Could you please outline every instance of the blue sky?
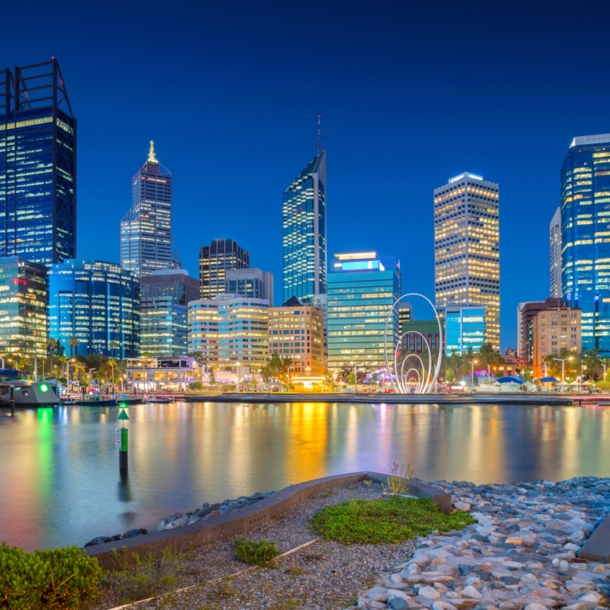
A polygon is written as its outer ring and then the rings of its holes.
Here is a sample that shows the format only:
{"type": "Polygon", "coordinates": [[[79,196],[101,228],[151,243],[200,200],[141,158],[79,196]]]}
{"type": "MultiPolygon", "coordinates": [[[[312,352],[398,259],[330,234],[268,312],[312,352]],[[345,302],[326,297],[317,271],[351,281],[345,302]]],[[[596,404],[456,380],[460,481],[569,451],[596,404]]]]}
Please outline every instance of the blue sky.
{"type": "Polygon", "coordinates": [[[465,170],[500,183],[502,347],[516,344],[516,303],[548,297],[548,225],[559,200],[559,170],[573,136],[610,132],[610,48],[606,42],[610,5],[602,2],[369,2],[336,0],[323,2],[115,2],[104,3],[30,1],[3,7],[2,61],[8,68],[58,57],[78,123],[78,257],[119,261],[119,221],[130,206],[131,177],[146,158],[149,139],[155,139],[158,158],[174,175],[174,237],[186,268],[196,277],[198,249],[217,237],[232,237],[251,252],[251,264],[275,273],[277,299],[281,293],[281,202],[283,190],[316,153],[316,115],[322,114],[324,148],[328,156],[328,235],[330,252],[369,247],[402,260],[403,290],[434,294],[432,189],[465,170]]]}

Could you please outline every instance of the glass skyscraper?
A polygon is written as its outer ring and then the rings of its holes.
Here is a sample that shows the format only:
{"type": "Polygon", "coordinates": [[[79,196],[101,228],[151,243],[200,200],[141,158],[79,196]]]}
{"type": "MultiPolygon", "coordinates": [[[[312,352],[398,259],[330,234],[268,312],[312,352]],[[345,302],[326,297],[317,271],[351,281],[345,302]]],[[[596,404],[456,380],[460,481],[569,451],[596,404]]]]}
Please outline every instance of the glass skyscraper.
{"type": "Polygon", "coordinates": [[[264,299],[269,301],[272,308],[274,305],[274,281],[273,274],[256,268],[251,268],[247,269],[233,269],[226,272],[225,294],[237,294],[247,297],[264,299]]]}
{"type": "Polygon", "coordinates": [[[293,295],[303,302],[318,305],[316,297],[327,293],[327,254],[326,231],[326,154],[319,145],[318,153],[284,192],[282,213],[283,221],[283,302],[288,301],[293,295]]]}
{"type": "Polygon", "coordinates": [[[139,356],[140,322],[140,282],[132,272],[123,269],[117,264],[88,260],[70,260],[51,266],[49,273],[49,335],[60,342],[67,355],[82,355],[95,354],[113,356],[121,359],[139,356]],[[79,342],[74,351],[69,341],[74,336],[79,342]]]}
{"type": "Polygon", "coordinates": [[[453,351],[460,355],[466,353],[471,349],[475,352],[479,351],[481,347],[486,341],[486,307],[462,307],[448,306],[445,311],[445,329],[446,335],[445,344],[446,354],[450,355],[453,351]]]}
{"type": "Polygon", "coordinates": [[[141,278],[141,330],[140,347],[142,356],[159,357],[184,355],[188,354],[187,335],[187,309],[188,303],[199,298],[199,283],[197,279],[190,277],[185,270],[162,270],[153,272],[141,278]]]}
{"type": "Polygon", "coordinates": [[[0,257],[20,256],[27,260],[48,266],[76,256],[76,120],[73,115],[64,81],[57,61],[53,58],[50,62],[15,68],[13,73],[7,68],[0,75],[0,257]]]}
{"type": "Polygon", "coordinates": [[[199,260],[200,272],[200,299],[210,299],[220,294],[226,293],[226,275],[229,270],[250,268],[250,254],[232,239],[214,239],[210,246],[201,247],[199,260]]]}
{"type": "Polygon", "coordinates": [[[447,184],[434,190],[435,260],[435,283],[436,305],[443,316],[448,305],[471,306],[482,306],[486,307],[485,326],[485,343],[490,343],[495,351],[500,351],[500,274],[499,223],[499,185],[476,175],[466,172],[449,180],[447,184]]]}
{"type": "Polygon", "coordinates": [[[574,137],[561,170],[562,281],[563,298],[573,307],[579,307],[582,311],[582,349],[597,349],[605,357],[610,356],[610,134],[574,137]]]}
{"type": "Polygon", "coordinates": [[[172,250],[172,175],[156,158],[153,141],[151,141],[148,159],[132,178],[132,206],[121,222],[121,266],[125,269],[133,271],[139,278],[157,270],[178,268],[182,265],[172,250]]]}
{"type": "MultiPolygon", "coordinates": [[[[385,368],[384,339],[386,321],[394,303],[399,298],[401,284],[399,260],[388,257],[378,257],[375,252],[355,252],[335,255],[336,261],[328,277],[327,334],[328,356],[328,369],[332,372],[358,365],[361,371],[385,368]]],[[[394,308],[394,313],[389,323],[387,336],[388,356],[391,360],[394,347],[399,335],[399,315],[398,308],[394,308]]]]}

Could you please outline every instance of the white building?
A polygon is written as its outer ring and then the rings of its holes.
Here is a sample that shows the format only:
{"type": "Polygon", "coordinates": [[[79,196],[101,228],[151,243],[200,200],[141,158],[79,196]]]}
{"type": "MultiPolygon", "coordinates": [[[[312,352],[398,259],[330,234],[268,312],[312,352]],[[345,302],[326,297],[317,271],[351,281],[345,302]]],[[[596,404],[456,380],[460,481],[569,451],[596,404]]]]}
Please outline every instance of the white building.
{"type": "Polygon", "coordinates": [[[550,225],[550,297],[555,298],[562,298],[562,243],[561,220],[561,210],[559,206],[553,216],[550,225]]]}
{"type": "Polygon", "coordinates": [[[127,386],[137,393],[161,391],[183,391],[188,388],[188,384],[202,380],[202,368],[193,357],[182,356],[174,357],[152,358],[139,358],[127,359],[126,375],[127,386]]]}

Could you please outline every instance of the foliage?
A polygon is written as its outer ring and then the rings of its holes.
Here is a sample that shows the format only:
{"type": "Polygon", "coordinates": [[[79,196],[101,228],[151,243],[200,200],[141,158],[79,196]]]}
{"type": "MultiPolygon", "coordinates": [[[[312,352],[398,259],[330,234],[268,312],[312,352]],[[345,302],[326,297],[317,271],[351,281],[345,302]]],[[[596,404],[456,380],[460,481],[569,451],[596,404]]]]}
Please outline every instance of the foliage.
{"type": "Polygon", "coordinates": [[[293,361],[290,357],[281,358],[279,355],[274,353],[264,366],[262,367],[261,372],[263,378],[267,383],[270,379],[275,378],[284,383],[288,383],[288,377],[289,367],[293,365],[293,361]]]}
{"type": "Polygon", "coordinates": [[[99,584],[102,572],[97,560],[88,556],[85,551],[79,549],[75,546],[44,551],[36,550],[32,555],[17,547],[10,547],[3,542],[0,546],[0,608],[25,610],[81,608],[99,595],[99,584]]]}
{"type": "Polygon", "coordinates": [[[187,354],[187,356],[193,358],[197,362],[199,366],[204,366],[208,363],[202,351],[195,351],[197,352],[192,352],[187,354]]]}
{"type": "Polygon", "coordinates": [[[326,540],[333,540],[346,544],[378,544],[383,543],[396,544],[418,536],[424,536],[436,530],[441,532],[462,529],[475,521],[470,514],[458,510],[446,515],[429,499],[416,499],[393,496],[388,499],[367,500],[351,500],[345,503],[325,507],[313,516],[310,521],[313,530],[326,540]]]}
{"type": "Polygon", "coordinates": [[[269,565],[280,552],[275,542],[271,542],[263,538],[257,542],[249,541],[245,538],[237,538],[234,544],[234,550],[236,558],[247,563],[264,567],[269,565]]]}
{"type": "Polygon", "coordinates": [[[390,467],[390,474],[386,479],[388,487],[391,493],[396,494],[403,494],[408,492],[409,486],[414,475],[414,471],[409,463],[405,470],[404,466],[394,462],[390,467]]]}
{"type": "Polygon", "coordinates": [[[565,379],[573,381],[581,373],[580,364],[580,359],[578,355],[570,351],[566,348],[561,348],[559,355],[547,355],[544,360],[547,366],[546,367],[547,375],[561,380],[562,370],[562,363],[554,358],[566,360],[564,367],[565,369],[565,379]]]}
{"type": "Polygon", "coordinates": [[[188,387],[192,390],[201,390],[203,389],[203,385],[202,382],[198,381],[196,381],[191,383],[190,383],[188,387]]]}

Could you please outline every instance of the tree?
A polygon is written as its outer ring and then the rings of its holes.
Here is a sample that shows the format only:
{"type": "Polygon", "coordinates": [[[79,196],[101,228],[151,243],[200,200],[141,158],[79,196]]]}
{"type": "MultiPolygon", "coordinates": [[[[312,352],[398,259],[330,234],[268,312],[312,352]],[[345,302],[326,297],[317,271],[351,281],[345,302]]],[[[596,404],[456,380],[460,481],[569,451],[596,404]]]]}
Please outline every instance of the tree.
{"type": "Polygon", "coordinates": [[[580,359],[578,355],[564,347],[560,351],[559,355],[547,355],[544,360],[547,366],[547,375],[554,377],[561,380],[562,372],[562,362],[558,360],[565,360],[564,369],[566,380],[574,379],[581,374],[580,359]]]}
{"type": "Polygon", "coordinates": [[[192,352],[187,354],[187,356],[195,359],[199,366],[204,366],[208,363],[202,351],[198,351],[196,352],[192,352]]]}
{"type": "Polygon", "coordinates": [[[583,350],[580,358],[581,370],[585,377],[590,380],[596,380],[601,377],[603,377],[603,373],[602,360],[599,355],[598,349],[594,348],[593,350],[583,350]]]}
{"type": "Polygon", "coordinates": [[[69,338],[68,343],[71,349],[71,357],[74,357],[75,349],[79,344],[80,342],[77,337],[73,336],[69,338]]]}
{"type": "Polygon", "coordinates": [[[117,364],[117,361],[113,358],[109,358],[107,361],[107,366],[108,364],[111,368],[112,374],[112,383],[114,386],[115,382],[114,368],[117,364]]]}
{"type": "Polygon", "coordinates": [[[109,345],[111,352],[112,357],[114,357],[114,351],[120,347],[120,343],[118,341],[114,340],[113,340],[111,341],[110,341],[109,345]]]}
{"type": "Polygon", "coordinates": [[[262,368],[261,371],[263,378],[267,383],[271,378],[275,378],[288,384],[288,377],[289,367],[293,365],[293,361],[290,357],[282,358],[277,354],[275,352],[262,368]]]}

